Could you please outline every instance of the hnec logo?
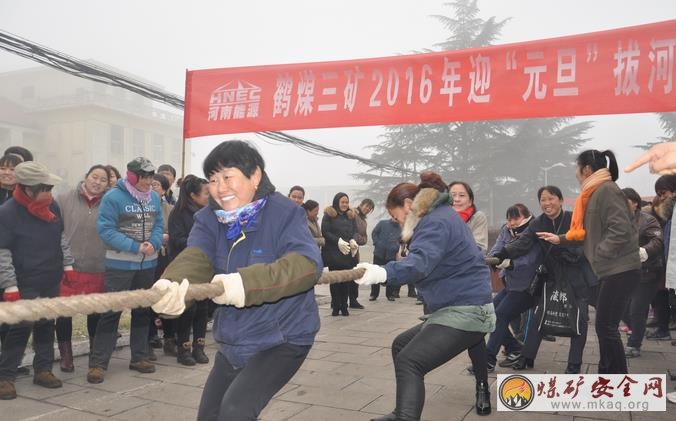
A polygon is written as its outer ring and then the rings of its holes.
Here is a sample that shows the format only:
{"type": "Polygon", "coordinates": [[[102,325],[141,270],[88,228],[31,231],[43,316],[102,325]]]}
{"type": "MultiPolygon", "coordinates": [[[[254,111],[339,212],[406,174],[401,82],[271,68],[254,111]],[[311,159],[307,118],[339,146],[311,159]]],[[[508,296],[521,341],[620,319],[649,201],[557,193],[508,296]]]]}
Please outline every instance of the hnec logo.
{"type": "Polygon", "coordinates": [[[238,81],[232,81],[215,89],[210,95],[209,104],[208,120],[210,121],[255,118],[259,116],[261,87],[257,86],[245,81],[236,80],[238,81]]]}
{"type": "Polygon", "coordinates": [[[514,410],[521,410],[526,408],[532,403],[534,396],[534,387],[530,380],[525,377],[518,375],[510,376],[503,381],[498,388],[498,397],[503,405],[508,408],[514,410]]]}

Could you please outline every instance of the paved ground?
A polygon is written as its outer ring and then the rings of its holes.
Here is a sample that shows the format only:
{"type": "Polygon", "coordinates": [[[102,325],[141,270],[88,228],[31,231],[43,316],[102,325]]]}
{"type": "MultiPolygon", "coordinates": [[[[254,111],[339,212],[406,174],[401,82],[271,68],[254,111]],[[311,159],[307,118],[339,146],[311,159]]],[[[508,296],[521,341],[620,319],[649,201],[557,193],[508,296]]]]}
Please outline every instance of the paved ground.
{"type": "MultiPolygon", "coordinates": [[[[389,302],[382,297],[374,302],[367,302],[368,290],[362,287],[361,293],[366,309],[352,311],[350,317],[331,317],[327,299],[329,287],[317,286],[322,324],[316,343],[301,370],[276,396],[261,415],[261,420],[324,421],[360,421],[391,412],[394,405],[395,386],[389,346],[396,334],[416,323],[422,310],[411,297],[389,302]]],[[[124,347],[115,352],[104,383],[92,386],[85,381],[87,356],[76,357],[76,371],[70,374],[55,372],[64,382],[64,388],[51,390],[33,386],[31,376],[17,380],[18,399],[10,401],[0,401],[0,421],[25,420],[190,420],[195,419],[199,400],[210,366],[185,367],[177,364],[175,359],[159,354],[156,374],[141,374],[128,370],[129,348],[124,347]]],[[[493,412],[489,417],[478,417],[474,412],[474,380],[463,372],[469,358],[464,354],[428,375],[426,379],[427,396],[423,416],[424,420],[435,421],[488,419],[497,420],[626,420],[639,421],[676,419],[676,405],[667,404],[667,412],[596,412],[538,413],[493,412]]],[[[667,368],[676,369],[676,347],[667,342],[645,342],[642,357],[629,361],[631,373],[665,373],[667,368]]],[[[564,372],[568,348],[568,339],[559,339],[554,343],[544,342],[538,355],[535,372],[564,372]]],[[[596,372],[597,346],[592,327],[586,347],[584,370],[592,373],[596,372]]],[[[667,391],[673,390],[676,382],[668,381],[667,391]]],[[[211,343],[208,353],[212,358],[216,348],[211,343]]],[[[491,374],[492,391],[495,391],[495,374],[491,374]]],[[[498,368],[498,372],[509,373],[510,369],[498,368]]],[[[495,409],[495,392],[491,398],[495,409]]],[[[88,345],[82,344],[80,350],[84,351],[88,345]]]]}

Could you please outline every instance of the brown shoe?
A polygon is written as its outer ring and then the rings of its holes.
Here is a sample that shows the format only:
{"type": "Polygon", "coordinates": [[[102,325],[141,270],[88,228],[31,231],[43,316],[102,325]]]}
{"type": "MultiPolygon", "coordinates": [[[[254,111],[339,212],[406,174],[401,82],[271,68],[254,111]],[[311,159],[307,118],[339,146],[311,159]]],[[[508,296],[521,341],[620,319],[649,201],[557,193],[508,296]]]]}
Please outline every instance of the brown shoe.
{"type": "Polygon", "coordinates": [[[10,380],[0,380],[0,400],[7,400],[16,399],[17,396],[15,386],[15,382],[10,380]]]}
{"type": "Polygon", "coordinates": [[[54,375],[51,371],[42,371],[40,372],[36,372],[33,379],[33,383],[40,386],[47,388],[53,389],[62,387],[62,382],[56,377],[54,375]]]}
{"type": "Polygon", "coordinates": [[[102,383],[104,380],[104,370],[100,367],[91,367],[88,371],[87,376],[87,380],[89,383],[96,384],[102,383]]]}
{"type": "Polygon", "coordinates": [[[155,372],[155,365],[150,362],[146,360],[141,360],[137,362],[130,362],[129,367],[130,370],[135,370],[141,373],[151,373],[155,372]]]}

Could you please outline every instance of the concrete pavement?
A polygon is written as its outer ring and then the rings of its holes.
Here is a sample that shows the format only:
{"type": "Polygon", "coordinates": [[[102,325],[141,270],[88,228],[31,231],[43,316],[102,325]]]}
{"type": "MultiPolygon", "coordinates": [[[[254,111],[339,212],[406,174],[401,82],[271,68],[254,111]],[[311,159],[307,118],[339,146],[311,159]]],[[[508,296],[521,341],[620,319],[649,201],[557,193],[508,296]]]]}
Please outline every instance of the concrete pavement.
{"type": "MultiPolygon", "coordinates": [[[[392,339],[400,332],[416,324],[423,309],[413,299],[405,297],[406,287],[402,288],[402,298],[390,303],[384,298],[384,289],[376,302],[368,302],[368,288],[362,286],[360,293],[365,310],[352,310],[349,317],[332,317],[328,302],[328,285],[316,286],[322,326],[309,357],[296,375],[275,397],[261,415],[261,420],[322,421],[362,421],[390,412],[394,408],[395,384],[390,349],[392,339]]],[[[27,420],[152,420],[157,419],[194,420],[203,386],[211,365],[188,367],[177,364],[175,358],[165,357],[158,349],[157,371],[150,375],[128,370],[129,348],[125,346],[114,354],[104,382],[95,386],[86,383],[87,357],[83,355],[75,358],[75,373],[61,373],[55,363],[55,374],[65,382],[63,388],[50,390],[32,384],[32,376],[17,379],[18,399],[0,402],[0,421],[27,420]]],[[[500,412],[495,411],[495,373],[491,374],[493,413],[487,417],[478,417],[474,411],[474,380],[464,372],[469,358],[464,353],[426,376],[426,401],[422,419],[430,421],[468,420],[600,420],[639,421],[676,419],[676,405],[667,403],[667,412],[562,412],[558,413],[500,412]]],[[[668,342],[645,341],[640,358],[629,360],[630,373],[665,373],[667,368],[676,369],[676,347],[668,342]]],[[[564,372],[569,340],[559,337],[555,343],[543,342],[533,372],[564,372]]],[[[595,374],[599,348],[591,326],[585,352],[583,371],[595,374]]],[[[216,349],[211,339],[206,352],[212,359],[216,349]]],[[[676,383],[667,379],[667,391],[673,391],[676,383]]],[[[498,368],[496,373],[512,373],[511,369],[498,368]]]]}

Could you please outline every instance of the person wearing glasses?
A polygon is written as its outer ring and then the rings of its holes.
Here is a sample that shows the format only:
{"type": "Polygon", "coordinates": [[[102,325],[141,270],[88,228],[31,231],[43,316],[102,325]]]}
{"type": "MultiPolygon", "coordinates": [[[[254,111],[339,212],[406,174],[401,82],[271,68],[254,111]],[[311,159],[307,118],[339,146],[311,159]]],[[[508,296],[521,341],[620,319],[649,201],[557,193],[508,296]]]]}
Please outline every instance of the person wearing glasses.
{"type": "MultiPolygon", "coordinates": [[[[65,269],[72,271],[73,259],[66,242],[62,241],[64,228],[61,212],[51,193],[52,187],[62,181],[59,177],[50,173],[46,167],[35,161],[19,163],[15,168],[17,183],[13,197],[0,207],[0,288],[3,302],[46,297],[58,297],[59,285],[65,269]]],[[[33,360],[34,374],[33,383],[46,388],[61,388],[63,383],[51,373],[54,357],[54,320],[42,320],[35,322],[24,322],[9,326],[3,341],[0,356],[0,400],[16,399],[15,381],[17,372],[32,330],[35,355],[33,360]]]]}

